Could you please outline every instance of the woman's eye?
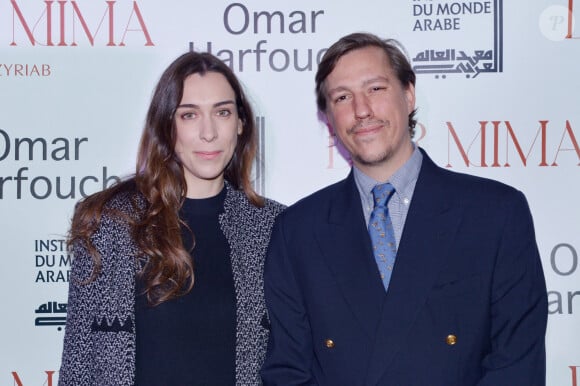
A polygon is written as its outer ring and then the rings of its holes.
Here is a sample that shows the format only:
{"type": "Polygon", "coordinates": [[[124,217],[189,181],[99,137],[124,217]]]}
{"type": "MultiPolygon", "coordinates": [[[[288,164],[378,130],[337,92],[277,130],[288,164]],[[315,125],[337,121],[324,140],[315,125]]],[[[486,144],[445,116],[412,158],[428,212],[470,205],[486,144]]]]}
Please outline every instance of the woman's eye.
{"type": "Polygon", "coordinates": [[[181,117],[183,120],[187,120],[194,119],[196,115],[195,113],[191,112],[186,112],[181,115],[181,117]]]}
{"type": "Polygon", "coordinates": [[[217,112],[217,115],[221,117],[227,117],[231,115],[231,111],[227,109],[222,109],[217,112]]]}
{"type": "Polygon", "coordinates": [[[335,98],[335,102],[341,102],[346,100],[347,98],[347,96],[345,95],[341,95],[335,98]]]}

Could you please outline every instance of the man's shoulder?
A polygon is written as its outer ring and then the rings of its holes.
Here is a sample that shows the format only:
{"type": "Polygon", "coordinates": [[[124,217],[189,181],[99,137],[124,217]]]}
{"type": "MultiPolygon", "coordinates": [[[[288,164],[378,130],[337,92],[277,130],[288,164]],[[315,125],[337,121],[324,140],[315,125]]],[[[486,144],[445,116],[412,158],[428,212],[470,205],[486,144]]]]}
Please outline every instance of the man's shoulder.
{"type": "Polygon", "coordinates": [[[482,196],[486,197],[511,195],[520,191],[508,184],[491,178],[474,175],[466,173],[453,171],[441,168],[442,183],[446,184],[449,188],[459,192],[476,196],[482,196]]]}
{"type": "Polygon", "coordinates": [[[436,182],[423,185],[418,196],[425,200],[433,199],[446,201],[454,205],[458,205],[472,214],[501,217],[515,210],[521,213],[529,211],[527,200],[523,192],[512,186],[500,181],[485,177],[452,171],[443,168],[439,174],[440,178],[436,178],[436,182]]]}
{"type": "Polygon", "coordinates": [[[485,197],[489,198],[494,196],[519,195],[520,193],[517,189],[512,186],[500,181],[486,177],[476,175],[465,172],[461,172],[441,167],[428,158],[424,162],[425,164],[420,173],[418,183],[428,181],[429,186],[439,186],[443,189],[455,192],[465,196],[481,197],[485,197]]]}
{"type": "Polygon", "coordinates": [[[343,193],[346,188],[348,177],[318,190],[304,197],[288,207],[284,212],[291,216],[295,215],[306,216],[310,215],[314,216],[322,212],[326,212],[330,204],[338,195],[343,193]]]}

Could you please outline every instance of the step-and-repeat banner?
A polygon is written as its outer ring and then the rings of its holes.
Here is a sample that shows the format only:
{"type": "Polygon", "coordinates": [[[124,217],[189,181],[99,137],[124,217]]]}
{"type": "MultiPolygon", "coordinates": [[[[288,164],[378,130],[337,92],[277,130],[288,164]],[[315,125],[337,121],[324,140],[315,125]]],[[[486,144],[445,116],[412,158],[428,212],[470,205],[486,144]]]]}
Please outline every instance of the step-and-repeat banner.
{"type": "Polygon", "coordinates": [[[313,88],[316,67],[327,47],[343,35],[364,30],[402,41],[417,73],[417,100],[419,124],[415,139],[441,167],[501,180],[522,190],[530,202],[549,293],[549,321],[547,337],[547,378],[550,386],[580,386],[580,226],[580,107],[580,30],[574,27],[580,16],[580,0],[537,0],[529,2],[494,0],[463,1],[445,0],[363,0],[355,3],[326,0],[275,2],[263,0],[234,1],[78,0],[0,0],[0,305],[0,385],[56,385],[65,324],[71,255],[64,242],[75,202],[133,172],[137,144],[154,85],[164,68],[178,55],[189,50],[210,51],[226,62],[239,75],[255,107],[260,135],[260,158],[255,168],[256,186],[262,194],[287,204],[345,176],[350,167],[317,115],[313,88]]]}

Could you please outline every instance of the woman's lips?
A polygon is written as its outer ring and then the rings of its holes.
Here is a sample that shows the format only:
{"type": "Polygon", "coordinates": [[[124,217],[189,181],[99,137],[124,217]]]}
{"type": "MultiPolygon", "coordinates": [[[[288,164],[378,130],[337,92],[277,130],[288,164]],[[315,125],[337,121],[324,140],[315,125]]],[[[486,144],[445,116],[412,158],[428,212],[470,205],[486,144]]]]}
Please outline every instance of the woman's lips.
{"type": "Polygon", "coordinates": [[[220,153],[221,155],[221,151],[196,151],[195,153],[198,157],[203,159],[210,160],[216,158],[220,153]]]}

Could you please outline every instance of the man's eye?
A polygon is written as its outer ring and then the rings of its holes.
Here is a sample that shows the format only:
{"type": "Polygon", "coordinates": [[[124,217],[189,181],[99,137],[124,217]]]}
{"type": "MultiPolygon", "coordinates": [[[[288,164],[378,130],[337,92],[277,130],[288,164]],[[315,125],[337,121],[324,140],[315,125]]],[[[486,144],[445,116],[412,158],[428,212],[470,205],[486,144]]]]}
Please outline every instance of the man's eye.
{"type": "Polygon", "coordinates": [[[341,95],[335,98],[335,102],[341,102],[346,100],[347,98],[347,96],[345,95],[341,95]]]}

